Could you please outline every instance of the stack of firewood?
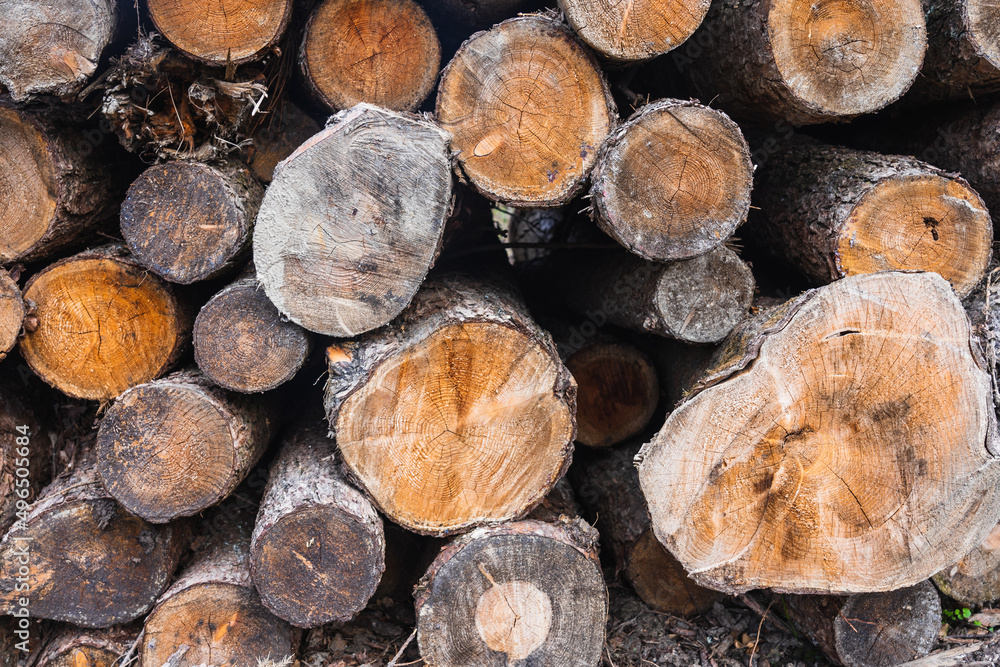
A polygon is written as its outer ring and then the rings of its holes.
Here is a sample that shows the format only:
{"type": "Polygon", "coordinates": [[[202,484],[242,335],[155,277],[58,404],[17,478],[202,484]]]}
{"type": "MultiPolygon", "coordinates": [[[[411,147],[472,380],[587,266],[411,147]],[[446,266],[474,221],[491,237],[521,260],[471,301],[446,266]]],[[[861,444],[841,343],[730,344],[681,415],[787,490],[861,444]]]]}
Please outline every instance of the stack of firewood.
{"type": "Polygon", "coordinates": [[[650,607],[675,615],[698,615],[724,596],[764,589],[832,660],[843,665],[894,665],[926,655],[939,632],[942,593],[967,606],[1000,598],[1000,453],[996,406],[1000,324],[990,212],[1000,205],[1000,9],[988,0],[815,0],[559,0],[557,9],[519,0],[9,0],[0,6],[0,454],[0,665],[251,666],[263,659],[319,664],[309,650],[384,594],[413,591],[418,652],[426,665],[599,665],[604,653],[609,577],[622,577],[650,607]]]}

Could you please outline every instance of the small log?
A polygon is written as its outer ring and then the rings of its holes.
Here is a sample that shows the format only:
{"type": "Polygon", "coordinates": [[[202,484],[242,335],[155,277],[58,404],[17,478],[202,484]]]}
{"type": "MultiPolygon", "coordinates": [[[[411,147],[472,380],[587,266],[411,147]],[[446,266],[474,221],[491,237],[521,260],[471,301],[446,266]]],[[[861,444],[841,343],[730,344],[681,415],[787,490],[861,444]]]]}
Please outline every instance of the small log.
{"type": "Polygon", "coordinates": [[[124,626],[117,626],[102,630],[82,629],[67,625],[58,630],[39,657],[34,667],[114,667],[120,663],[122,656],[126,654],[137,638],[142,628],[139,624],[124,626]]]}
{"type": "Polygon", "coordinates": [[[251,579],[249,547],[253,515],[232,503],[227,503],[214,511],[206,520],[206,526],[222,526],[219,530],[200,530],[205,540],[193,559],[174,584],[161,596],[145,621],[144,634],[140,644],[141,654],[140,667],[194,667],[198,665],[256,666],[261,658],[277,662],[295,654],[299,633],[287,623],[271,614],[261,603],[251,579]]]}
{"type": "Polygon", "coordinates": [[[26,308],[21,291],[16,282],[7,271],[0,269],[0,362],[4,359],[17,343],[18,337],[22,332],[22,327],[26,313],[26,308]]]}
{"type": "Polygon", "coordinates": [[[1000,470],[991,384],[964,310],[948,283],[935,273],[886,272],[845,278],[762,313],[732,335],[697,388],[671,414],[662,430],[637,456],[641,486],[648,503],[655,534],[701,585],[733,594],[760,587],[789,592],[853,593],[887,591],[916,584],[953,563],[983,540],[1000,518],[1000,470]]]}
{"type": "Polygon", "coordinates": [[[440,65],[440,45],[435,31],[425,11],[414,0],[325,0],[316,9],[307,23],[298,60],[305,79],[318,98],[332,110],[346,109],[363,102],[394,110],[411,111],[419,106],[434,87],[440,65]]]}
{"type": "Polygon", "coordinates": [[[260,399],[227,392],[213,385],[196,371],[187,370],[133,388],[120,395],[101,421],[97,438],[98,465],[101,478],[109,493],[130,512],[153,523],[164,523],[180,517],[193,515],[223,500],[239,485],[262,455],[277,428],[275,411],[260,399]]]}
{"type": "Polygon", "coordinates": [[[0,105],[0,200],[0,263],[27,262],[44,259],[94,236],[116,213],[120,194],[125,185],[112,140],[103,136],[98,130],[0,105]]]}
{"type": "Polygon", "coordinates": [[[283,321],[279,312],[263,292],[253,272],[242,276],[215,295],[203,306],[195,320],[193,330],[194,355],[199,368],[212,382],[226,389],[243,393],[259,393],[273,389],[289,381],[303,365],[312,347],[312,334],[292,322],[283,321]]]}
{"type": "Polygon", "coordinates": [[[22,102],[41,95],[52,95],[68,98],[79,92],[94,73],[106,48],[115,36],[118,25],[117,3],[113,0],[56,0],[48,3],[35,0],[9,0],[0,19],[0,82],[17,102],[22,102]]]}
{"type": "Polygon", "coordinates": [[[19,513],[23,516],[29,505],[37,499],[39,493],[51,480],[52,456],[52,442],[46,421],[25,383],[15,376],[5,375],[0,382],[0,535],[5,534],[17,518],[19,513]]]}
{"type": "Polygon", "coordinates": [[[611,136],[601,151],[594,172],[590,191],[595,219],[603,230],[632,252],[652,261],[685,259],[704,253],[724,243],[747,217],[754,169],[747,144],[738,126],[721,112],[691,101],[666,99],[644,106],[611,136]]]}
{"type": "Polygon", "coordinates": [[[590,518],[596,516],[596,525],[602,537],[602,546],[613,554],[616,575],[623,573],[640,599],[653,609],[664,613],[683,616],[699,614],[710,610],[715,602],[723,599],[720,594],[697,585],[680,564],[657,540],[653,532],[645,500],[640,489],[638,476],[633,461],[641,443],[635,442],[616,449],[585,457],[570,472],[579,499],[588,509],[590,518]]]}
{"type": "Polygon", "coordinates": [[[721,246],[705,254],[689,259],[666,263],[648,262],[626,252],[599,255],[589,262],[570,256],[563,261],[553,262],[546,275],[552,275],[551,296],[587,318],[598,327],[607,322],[626,328],[696,343],[718,342],[727,336],[737,324],[745,318],[753,296],[754,280],[749,268],[727,247],[721,246]]]}
{"type": "Polygon", "coordinates": [[[185,306],[176,298],[170,286],[143,269],[119,244],[86,251],[50,265],[29,280],[24,291],[24,298],[34,303],[37,326],[26,333],[19,346],[24,359],[43,380],[71,397],[105,401],[115,397],[128,388],[153,379],[165,373],[177,362],[187,346],[192,318],[185,306]]]}
{"type": "Polygon", "coordinates": [[[149,167],[130,187],[120,213],[121,232],[135,260],[168,281],[184,284],[223,276],[245,260],[249,253],[253,225],[264,191],[244,164],[231,160],[210,165],[191,161],[173,161],[149,167]]]}
{"type": "Polygon", "coordinates": [[[988,0],[958,0],[946,3],[923,0],[927,24],[928,46],[921,71],[910,97],[927,101],[938,99],[976,98],[1000,90],[1000,32],[996,28],[1000,23],[1000,8],[988,0]]]}
{"type": "Polygon", "coordinates": [[[966,606],[979,606],[1000,599],[1000,525],[997,525],[981,543],[956,563],[943,569],[932,578],[933,582],[942,593],[966,606]]]}
{"type": "Polygon", "coordinates": [[[93,450],[79,454],[71,475],[57,479],[42,492],[41,496],[14,525],[0,543],[0,608],[4,614],[16,614],[27,599],[31,617],[65,621],[83,627],[105,627],[130,622],[146,614],[166,587],[188,543],[189,532],[183,524],[155,526],[123,511],[106,491],[99,480],[93,450]]]}
{"type": "Polygon", "coordinates": [[[688,39],[701,23],[710,6],[709,0],[696,0],[692,2],[653,0],[641,0],[625,3],[612,0],[559,0],[558,4],[569,24],[584,42],[602,56],[614,62],[628,62],[645,60],[667,53],[688,39]]]}
{"type": "Polygon", "coordinates": [[[251,146],[247,150],[247,161],[255,177],[263,183],[270,183],[277,164],[287,158],[303,143],[321,130],[320,125],[297,106],[286,100],[282,100],[272,110],[267,120],[260,125],[251,137],[251,146]]]}
{"type": "Polygon", "coordinates": [[[598,665],[604,646],[608,596],[597,555],[597,533],[580,519],[552,524],[526,521],[476,530],[455,540],[440,553],[416,589],[417,637],[420,653],[426,663],[440,667],[457,667],[475,664],[511,664],[531,658],[528,664],[551,665],[598,665]]]}
{"type": "Polygon", "coordinates": [[[939,635],[942,611],[940,599],[931,582],[925,581],[913,586],[888,592],[854,594],[850,596],[808,595],[783,597],[792,619],[834,663],[847,667],[888,667],[905,663],[927,656],[939,635]]]}
{"type": "Polygon", "coordinates": [[[262,286],[275,306],[295,323],[313,331],[337,337],[350,337],[386,324],[407,306],[439,252],[444,224],[451,206],[452,184],[447,134],[428,121],[362,104],[336,117],[338,121],[309,140],[280,165],[260,207],[254,235],[254,260],[262,286]]]}
{"type": "Polygon", "coordinates": [[[208,65],[223,66],[237,65],[260,59],[275,47],[287,28],[294,4],[294,0],[223,0],[210,4],[197,0],[146,0],[149,14],[158,32],[189,57],[208,65]]]}
{"type": "Polygon", "coordinates": [[[516,519],[537,505],[568,467],[575,430],[576,384],[560,360],[550,336],[533,322],[519,297],[501,283],[447,275],[427,281],[411,306],[386,328],[328,349],[329,375],[324,404],[341,453],[354,478],[389,518],[416,533],[443,536],[479,525],[516,519]]]}
{"type": "MultiPolygon", "coordinates": [[[[565,364],[577,383],[577,442],[592,447],[608,447],[625,441],[641,432],[649,422],[658,404],[659,394],[658,378],[652,362],[640,349],[604,334],[590,338],[580,345],[574,346],[573,334],[567,339],[556,338],[557,344],[565,364]]],[[[578,338],[583,338],[575,329],[578,338]]]]}
{"type": "Polygon", "coordinates": [[[879,110],[900,97],[917,77],[926,48],[927,38],[921,0],[885,0],[846,4],[830,0],[817,5],[789,0],[739,2],[728,0],[713,4],[700,28],[690,40],[700,46],[696,60],[685,56],[674,59],[699,99],[711,101],[739,119],[766,124],[781,120],[800,125],[842,120],[879,110]]]}
{"type": "Polygon", "coordinates": [[[328,439],[325,424],[300,429],[287,439],[271,470],[252,536],[251,561],[253,580],[262,602],[271,612],[298,627],[309,628],[335,621],[349,622],[364,608],[376,590],[385,567],[385,540],[382,521],[369,501],[345,481],[338,469],[333,441],[328,439]]]}
{"type": "Polygon", "coordinates": [[[859,151],[813,143],[795,142],[772,154],[755,185],[755,198],[762,211],[759,223],[753,226],[754,238],[765,248],[782,255],[815,283],[823,284],[850,275],[889,270],[912,270],[935,271],[949,281],[960,296],[965,296],[982,279],[992,252],[993,229],[990,216],[981,198],[964,179],[912,158],[859,151]]]}
{"type": "Polygon", "coordinates": [[[613,128],[616,115],[614,103],[597,64],[567,26],[555,20],[538,16],[525,16],[505,21],[486,32],[474,34],[460,49],[442,73],[435,112],[443,128],[453,135],[452,144],[464,173],[480,192],[489,198],[516,206],[557,206],[567,202],[579,190],[594,165],[598,148],[613,128]]]}

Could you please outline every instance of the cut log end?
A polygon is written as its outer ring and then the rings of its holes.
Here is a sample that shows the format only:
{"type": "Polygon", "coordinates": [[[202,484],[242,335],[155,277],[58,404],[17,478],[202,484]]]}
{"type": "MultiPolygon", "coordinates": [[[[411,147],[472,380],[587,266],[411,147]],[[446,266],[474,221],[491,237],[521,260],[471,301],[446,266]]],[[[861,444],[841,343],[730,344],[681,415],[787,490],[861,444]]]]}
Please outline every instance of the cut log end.
{"type": "Polygon", "coordinates": [[[308,80],[331,110],[344,109],[364,102],[395,110],[414,110],[427,97],[434,85],[440,64],[440,46],[434,29],[424,10],[412,0],[326,0],[311,18],[304,38],[301,60],[308,80]]]}
{"type": "Polygon", "coordinates": [[[933,577],[933,581],[944,594],[965,605],[972,606],[982,605],[1000,598],[1000,524],[987,535],[982,543],[966,555],[957,563],[946,568],[933,577]]]}
{"type": "Polygon", "coordinates": [[[565,14],[566,19],[583,41],[604,57],[619,62],[645,60],[666,53],[684,42],[701,23],[709,8],[710,2],[703,0],[692,2],[652,0],[633,0],[629,2],[617,2],[613,0],[559,0],[559,6],[565,14]]]}
{"type": "Polygon", "coordinates": [[[252,147],[247,151],[248,163],[257,179],[264,183],[271,183],[276,165],[290,155],[310,137],[318,133],[321,129],[320,125],[298,107],[286,100],[276,109],[272,110],[271,117],[256,130],[252,137],[252,147]]]}
{"type": "Polygon", "coordinates": [[[120,215],[122,234],[136,260],[166,280],[183,284],[218,277],[237,263],[249,246],[251,229],[263,191],[246,169],[233,163],[217,168],[194,162],[178,161],[154,166],[146,170],[130,187],[120,215]]]}
{"type": "Polygon", "coordinates": [[[252,564],[255,582],[265,605],[277,615],[303,627],[311,627],[333,620],[350,620],[364,607],[378,586],[384,563],[381,533],[375,534],[368,523],[361,521],[354,515],[330,506],[312,506],[303,508],[283,517],[254,544],[252,564]]]}
{"type": "Polygon", "coordinates": [[[859,115],[875,111],[894,101],[908,89],[919,72],[927,42],[923,8],[919,0],[873,0],[847,3],[840,0],[824,0],[818,4],[805,4],[792,0],[780,0],[770,4],[766,20],[775,65],[797,106],[827,118],[859,115]]]}
{"type": "Polygon", "coordinates": [[[213,583],[193,585],[173,595],[158,605],[146,620],[144,638],[141,644],[142,667],[160,667],[166,664],[189,665],[213,664],[256,665],[259,659],[266,658],[279,662],[289,654],[292,644],[290,628],[267,611],[252,588],[225,583],[213,583]],[[176,662],[171,663],[169,658],[181,652],[176,662]]]}
{"type": "Polygon", "coordinates": [[[988,0],[967,0],[963,4],[967,13],[968,36],[977,44],[979,54],[989,62],[993,68],[1000,70],[1000,32],[997,28],[1000,23],[1000,7],[988,0]]]}
{"type": "Polygon", "coordinates": [[[82,255],[56,263],[33,277],[26,286],[24,297],[36,304],[37,329],[26,333],[20,345],[25,360],[41,378],[66,394],[78,398],[101,400],[113,398],[126,389],[159,376],[173,364],[184,345],[190,322],[166,285],[134,264],[111,257],[92,257],[82,255]]]}
{"type": "Polygon", "coordinates": [[[244,393],[259,393],[275,388],[292,378],[302,366],[311,348],[311,337],[307,331],[293,323],[281,320],[280,314],[253,279],[238,281],[215,296],[203,306],[195,321],[193,331],[193,347],[198,367],[219,386],[244,393]]]}
{"type": "Polygon", "coordinates": [[[619,131],[602,152],[591,189],[598,221],[602,228],[631,251],[649,260],[664,261],[694,257],[722,244],[746,218],[749,209],[753,170],[748,147],[738,126],[723,113],[695,103],[666,100],[645,107],[619,131]]]}
{"type": "Polygon", "coordinates": [[[626,576],[639,597],[652,608],[674,614],[688,616],[703,613],[711,609],[714,603],[723,597],[717,592],[698,585],[690,578],[682,566],[659,542],[651,529],[646,529],[627,553],[626,576]]]}
{"type": "Polygon", "coordinates": [[[599,342],[585,347],[567,358],[566,365],[578,384],[578,406],[577,411],[578,431],[577,442],[593,447],[607,447],[621,442],[639,433],[651,419],[659,398],[659,386],[656,372],[650,360],[636,348],[621,343],[599,342]]]}
{"type": "Polygon", "coordinates": [[[384,511],[399,523],[420,533],[445,534],[485,521],[495,522],[515,518],[539,501],[562,471],[575,426],[571,407],[552,389],[564,381],[561,363],[536,342],[518,330],[498,324],[474,322],[444,326],[413,347],[379,365],[370,381],[345,402],[336,421],[337,443],[349,464],[384,511]],[[413,387],[420,391],[386,391],[396,387],[413,387]],[[431,462],[448,461],[446,468],[431,462]]]}
{"type": "Polygon", "coordinates": [[[21,331],[26,312],[26,307],[24,303],[21,291],[10,275],[6,271],[0,270],[0,361],[16,345],[18,337],[21,331]]]}
{"type": "Polygon", "coordinates": [[[570,665],[597,664],[603,649],[607,607],[607,591],[596,559],[562,535],[560,527],[528,521],[491,531],[476,531],[460,546],[448,547],[432,566],[418,592],[417,638],[421,654],[427,663],[443,667],[488,663],[498,653],[505,654],[500,660],[510,664],[530,658],[534,664],[570,665]]]}
{"type": "Polygon", "coordinates": [[[992,224],[990,216],[978,194],[960,180],[939,175],[894,176],[879,183],[865,194],[853,210],[839,233],[836,251],[836,259],[841,276],[900,269],[934,271],[949,281],[960,296],[968,294],[984,275],[992,252],[992,224]]]}
{"type": "Polygon", "coordinates": [[[735,361],[674,410],[660,434],[641,452],[640,480],[657,536],[702,585],[728,592],[768,587],[787,591],[858,592],[884,591],[911,585],[950,565],[980,542],[995,524],[1000,463],[990,441],[995,423],[989,379],[971,346],[969,320],[949,285],[934,273],[882,273],[843,279],[805,295],[776,312],[768,324],[753,323],[722,352],[735,361]]]}
{"type": "Polygon", "coordinates": [[[12,0],[4,4],[4,15],[0,20],[0,81],[18,102],[39,95],[69,96],[79,91],[95,71],[105,48],[114,37],[117,25],[116,3],[112,0],[62,0],[58,2],[37,2],[33,0],[12,0]]]}
{"type": "Polygon", "coordinates": [[[0,262],[6,263],[20,258],[34,248],[46,235],[56,215],[56,172],[45,138],[37,128],[23,119],[20,114],[10,109],[0,108],[0,262]]]}
{"type": "Polygon", "coordinates": [[[196,0],[148,0],[148,11],[158,31],[176,47],[191,57],[211,65],[242,64],[259,58],[282,37],[291,15],[294,0],[220,0],[211,4],[196,0]]]}
{"type": "Polygon", "coordinates": [[[614,124],[613,103],[600,71],[569,29],[561,23],[535,16],[507,20],[489,31],[476,34],[462,46],[442,75],[437,102],[437,115],[444,128],[453,134],[452,144],[464,171],[479,191],[493,199],[523,206],[555,206],[565,202],[578,190],[594,164],[596,152],[614,124]]]}

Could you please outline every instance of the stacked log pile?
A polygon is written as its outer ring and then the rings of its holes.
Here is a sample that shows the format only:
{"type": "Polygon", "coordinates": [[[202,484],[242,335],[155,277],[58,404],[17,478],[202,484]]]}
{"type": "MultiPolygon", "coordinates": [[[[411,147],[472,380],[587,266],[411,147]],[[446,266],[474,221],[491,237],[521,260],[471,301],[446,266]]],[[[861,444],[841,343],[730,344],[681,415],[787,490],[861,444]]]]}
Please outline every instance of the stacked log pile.
{"type": "MultiPolygon", "coordinates": [[[[0,13],[0,667],[127,665],[157,667],[319,664],[354,623],[392,613],[413,630],[411,652],[432,666],[632,664],[605,645],[610,590],[625,584],[661,615],[696,616],[759,589],[836,665],[898,665],[931,652],[944,609],[1000,599],[1000,260],[992,247],[1000,206],[1000,13],[989,1],[613,1],[503,2],[392,0],[146,0],[10,0],[0,13]]],[[[407,645],[375,662],[399,665],[407,645]]]]}

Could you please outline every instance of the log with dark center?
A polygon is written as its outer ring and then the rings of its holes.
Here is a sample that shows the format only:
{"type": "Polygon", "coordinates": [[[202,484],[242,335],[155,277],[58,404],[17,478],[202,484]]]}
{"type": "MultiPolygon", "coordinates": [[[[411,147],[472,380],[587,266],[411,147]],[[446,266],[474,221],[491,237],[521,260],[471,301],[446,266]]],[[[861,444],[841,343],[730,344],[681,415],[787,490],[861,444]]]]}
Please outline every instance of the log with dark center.
{"type": "Polygon", "coordinates": [[[91,238],[111,221],[117,211],[118,199],[125,183],[113,140],[93,128],[86,128],[0,104],[0,264],[43,259],[91,238]]]}
{"type": "Polygon", "coordinates": [[[134,258],[140,263],[168,281],[184,284],[220,277],[235,268],[249,253],[253,225],[264,190],[244,164],[231,160],[211,164],[188,161],[166,162],[149,168],[131,185],[120,210],[121,232],[134,258]]]}
{"type": "Polygon", "coordinates": [[[118,398],[102,419],[97,438],[98,463],[102,481],[108,490],[129,512],[155,523],[164,523],[179,517],[193,515],[225,499],[246,476],[263,453],[277,429],[275,409],[260,398],[230,393],[213,385],[197,372],[188,370],[128,390],[118,398]]]}
{"type": "Polygon", "coordinates": [[[730,0],[714,3],[694,37],[694,43],[706,46],[694,62],[688,57],[679,63],[699,99],[712,101],[738,118],[767,124],[781,119],[797,124],[820,123],[877,111],[900,97],[916,78],[924,55],[927,40],[923,9],[919,0],[867,0],[860,2],[825,0],[812,4],[789,0],[740,2],[730,0]]]}
{"type": "Polygon", "coordinates": [[[452,145],[464,172],[478,190],[491,199],[522,206],[556,206],[567,202],[580,188],[595,162],[597,150],[615,124],[615,107],[600,69],[569,28],[557,21],[536,15],[507,20],[487,32],[477,33],[463,45],[441,75],[436,111],[441,126],[453,135],[452,145]]]}
{"type": "Polygon", "coordinates": [[[668,52],[688,39],[701,23],[710,6],[709,0],[697,0],[693,2],[653,0],[630,0],[623,2],[612,0],[559,0],[559,7],[564,13],[567,21],[584,42],[605,58],[620,62],[645,60],[668,52]]]}
{"type": "Polygon", "coordinates": [[[26,333],[19,346],[24,359],[41,378],[70,397],[98,400],[109,400],[130,387],[149,381],[167,372],[177,361],[188,344],[191,316],[168,285],[138,265],[121,246],[106,246],[61,260],[34,275],[25,286],[24,297],[35,304],[34,316],[38,325],[26,333]]]}
{"type": "Polygon", "coordinates": [[[550,337],[533,322],[517,296],[504,284],[459,276],[429,279],[407,310],[388,327],[328,349],[329,375],[326,392],[327,415],[346,465],[383,512],[400,525],[423,534],[446,535],[479,525],[520,518],[541,500],[568,466],[575,431],[576,385],[560,360],[550,337]]]}
{"type": "Polygon", "coordinates": [[[925,581],[913,586],[888,592],[855,594],[850,596],[809,595],[784,597],[790,618],[834,662],[845,667],[887,667],[917,660],[927,655],[937,640],[941,624],[941,601],[931,582],[925,581]]]}
{"type": "Polygon", "coordinates": [[[913,585],[950,565],[981,542],[997,522],[1000,472],[990,380],[963,307],[948,284],[938,274],[885,272],[844,278],[763,313],[733,334],[698,387],[671,414],[661,432],[638,454],[640,479],[656,535],[701,585],[732,593],[764,587],[791,592],[877,592],[913,585]]]}
{"type": "Polygon", "coordinates": [[[269,659],[277,663],[294,654],[298,643],[298,632],[287,623],[271,614],[261,603],[251,579],[249,548],[253,515],[234,503],[228,503],[211,512],[199,532],[202,542],[193,559],[180,576],[160,598],[145,621],[144,634],[140,644],[140,667],[194,667],[198,665],[257,665],[260,659],[269,659]]]}
{"type": "Polygon", "coordinates": [[[416,589],[417,636],[420,652],[426,663],[438,667],[458,667],[475,664],[514,664],[522,661],[539,665],[597,665],[604,647],[607,606],[607,590],[597,557],[597,532],[579,519],[552,524],[526,521],[477,530],[458,538],[440,553],[416,589]]]}
{"type": "Polygon", "coordinates": [[[125,512],[104,489],[98,477],[93,451],[79,455],[71,475],[57,479],[43,491],[39,500],[32,505],[24,522],[17,522],[0,543],[0,608],[8,614],[18,610],[18,599],[24,597],[24,589],[17,589],[20,582],[28,581],[31,617],[66,621],[82,627],[104,627],[132,621],[146,614],[169,582],[188,542],[189,530],[182,524],[155,526],[125,512]],[[23,576],[22,566],[29,572],[28,577],[23,576]]]}
{"type": "Polygon", "coordinates": [[[254,263],[267,296],[291,320],[312,331],[344,338],[385,325],[407,306],[437,256],[452,197],[452,181],[447,134],[431,122],[418,117],[390,112],[368,105],[359,105],[337,117],[337,121],[309,140],[280,165],[259,209],[253,240],[254,263]]]}
{"type": "Polygon", "coordinates": [[[412,0],[325,0],[314,12],[307,25],[299,57],[306,81],[328,107],[335,110],[348,108],[363,102],[391,109],[410,111],[417,108],[430,92],[435,84],[440,64],[440,46],[434,28],[422,7],[412,0]]]}
{"type": "Polygon", "coordinates": [[[149,14],[158,31],[176,47],[192,58],[210,65],[222,66],[240,64],[261,58],[279,41],[287,26],[292,12],[293,0],[146,0],[149,14]]]}
{"type": "Polygon", "coordinates": [[[274,389],[291,379],[304,363],[312,347],[312,335],[300,326],[282,319],[279,312],[263,292],[253,272],[239,278],[211,298],[201,309],[194,322],[193,341],[195,359],[200,370],[217,385],[230,390],[245,393],[258,393],[274,389]]]}
{"type": "Polygon", "coordinates": [[[909,157],[883,155],[814,143],[794,142],[773,152],[755,183],[755,202],[761,209],[758,223],[748,230],[761,245],[795,265],[811,280],[822,284],[850,275],[889,270],[920,270],[937,272],[950,282],[960,296],[965,296],[983,277],[992,252],[993,228],[989,213],[980,196],[960,177],[909,157]]]}
{"type": "Polygon", "coordinates": [[[381,519],[370,502],[345,481],[339,469],[333,441],[327,438],[326,422],[299,429],[287,438],[278,457],[273,463],[253,532],[250,551],[253,580],[262,602],[271,612],[298,627],[309,628],[336,621],[348,622],[363,609],[375,592],[385,568],[386,543],[381,519]]]}
{"type": "Polygon", "coordinates": [[[7,0],[0,18],[0,82],[17,102],[43,95],[72,96],[81,90],[96,70],[103,52],[115,36],[118,23],[117,3],[113,0],[59,0],[44,2],[33,0],[7,0]]]}
{"type": "Polygon", "coordinates": [[[665,261],[689,258],[706,252],[724,243],[747,217],[754,169],[747,144],[738,126],[723,113],[694,102],[666,99],[645,106],[616,131],[602,149],[592,179],[590,192],[596,220],[603,230],[631,251],[649,260],[665,261]]]}

